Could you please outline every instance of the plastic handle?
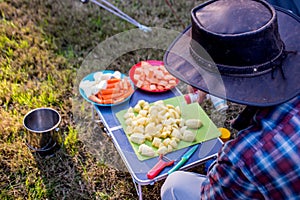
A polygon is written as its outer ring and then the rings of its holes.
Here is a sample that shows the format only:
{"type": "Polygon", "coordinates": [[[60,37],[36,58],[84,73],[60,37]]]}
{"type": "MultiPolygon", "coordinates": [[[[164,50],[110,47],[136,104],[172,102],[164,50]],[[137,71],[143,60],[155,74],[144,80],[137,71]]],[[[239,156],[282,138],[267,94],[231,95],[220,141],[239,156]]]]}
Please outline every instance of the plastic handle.
{"type": "Polygon", "coordinates": [[[183,156],[182,158],[185,158],[187,160],[190,158],[193,153],[197,150],[198,146],[199,145],[196,145],[194,146],[187,151],[183,156]]]}
{"type": "Polygon", "coordinates": [[[176,164],[173,168],[168,171],[168,174],[174,173],[173,172],[178,170],[182,165],[184,165],[187,160],[188,159],[184,157],[179,161],[180,162],[176,164]]]}
{"type": "Polygon", "coordinates": [[[148,179],[152,179],[154,178],[166,167],[174,164],[174,161],[166,162],[161,159],[158,162],[147,174],[148,179]]]}

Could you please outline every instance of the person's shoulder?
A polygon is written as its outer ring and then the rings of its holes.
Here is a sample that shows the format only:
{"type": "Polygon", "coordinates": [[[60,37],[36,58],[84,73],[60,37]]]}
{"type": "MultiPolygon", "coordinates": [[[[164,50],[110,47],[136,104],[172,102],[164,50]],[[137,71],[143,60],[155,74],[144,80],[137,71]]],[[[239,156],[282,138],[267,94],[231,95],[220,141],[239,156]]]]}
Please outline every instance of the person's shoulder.
{"type": "Polygon", "coordinates": [[[300,101],[300,95],[298,95],[296,96],[290,100],[280,105],[276,106],[275,107],[273,111],[275,114],[280,115],[278,114],[285,115],[298,115],[299,117],[300,101]]]}
{"type": "MultiPolygon", "coordinates": [[[[285,116],[290,115],[294,115],[298,113],[299,116],[300,102],[300,95],[297,95],[288,101],[276,106],[262,108],[257,114],[256,116],[257,120],[265,120],[263,121],[270,120],[277,121],[285,116]]],[[[277,122],[275,123],[279,123],[281,122],[277,122]]]]}
{"type": "Polygon", "coordinates": [[[269,107],[261,108],[255,116],[254,116],[252,124],[245,129],[238,132],[236,138],[226,142],[223,147],[220,155],[229,160],[234,163],[237,163],[247,157],[249,158],[264,148],[266,145],[272,138],[275,135],[279,132],[282,133],[282,127],[288,126],[289,121],[293,118],[295,122],[300,120],[300,97],[299,95],[288,101],[280,105],[269,107]]]}

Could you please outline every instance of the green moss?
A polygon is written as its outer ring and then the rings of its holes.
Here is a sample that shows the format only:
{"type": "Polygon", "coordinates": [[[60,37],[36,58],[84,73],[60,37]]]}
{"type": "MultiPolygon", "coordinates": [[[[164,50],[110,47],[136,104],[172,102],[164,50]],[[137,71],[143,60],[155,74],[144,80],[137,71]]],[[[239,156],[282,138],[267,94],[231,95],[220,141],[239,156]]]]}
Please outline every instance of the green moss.
{"type": "Polygon", "coordinates": [[[78,142],[78,135],[77,135],[78,133],[75,128],[69,127],[68,132],[63,143],[65,148],[66,148],[67,151],[69,151],[70,155],[73,156],[77,154],[78,152],[77,146],[78,142]]]}

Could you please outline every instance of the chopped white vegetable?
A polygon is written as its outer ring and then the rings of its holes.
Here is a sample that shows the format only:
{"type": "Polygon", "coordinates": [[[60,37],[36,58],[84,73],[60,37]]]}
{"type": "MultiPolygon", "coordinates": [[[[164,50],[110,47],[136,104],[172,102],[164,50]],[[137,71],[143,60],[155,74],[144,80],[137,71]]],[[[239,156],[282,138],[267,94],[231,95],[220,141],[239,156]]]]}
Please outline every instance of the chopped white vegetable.
{"type": "Polygon", "coordinates": [[[161,146],[157,151],[157,153],[161,155],[166,155],[164,154],[168,153],[168,150],[166,146],[161,146]]]}
{"type": "Polygon", "coordinates": [[[116,71],[111,75],[116,78],[121,79],[121,73],[118,71],[116,71]]]}
{"type": "Polygon", "coordinates": [[[201,127],[202,125],[202,124],[201,120],[197,119],[189,119],[185,121],[185,124],[188,128],[193,129],[197,129],[201,127]]]}
{"type": "Polygon", "coordinates": [[[155,152],[152,148],[145,144],[141,144],[139,147],[138,152],[142,154],[141,155],[145,156],[149,156],[150,157],[155,155],[155,152]]]}
{"type": "Polygon", "coordinates": [[[152,142],[152,146],[157,147],[157,148],[160,147],[161,143],[162,140],[160,138],[156,137],[154,137],[152,142]]]}
{"type": "Polygon", "coordinates": [[[95,81],[101,81],[102,79],[103,72],[98,72],[94,73],[94,76],[93,77],[95,81]]]}
{"type": "Polygon", "coordinates": [[[132,133],[134,134],[130,135],[130,141],[131,141],[137,144],[143,144],[145,141],[145,136],[143,134],[137,133],[132,133]]]}
{"type": "Polygon", "coordinates": [[[140,100],[134,107],[130,107],[124,115],[125,123],[127,127],[125,130],[126,134],[130,135],[129,137],[130,141],[135,143],[140,144],[139,151],[142,155],[154,155],[155,151],[159,154],[165,154],[172,151],[178,147],[180,141],[193,142],[196,140],[196,133],[190,130],[197,128],[199,128],[203,125],[199,119],[192,119],[184,120],[181,116],[181,111],[179,106],[174,106],[171,104],[166,104],[161,100],[157,101],[150,105],[146,100],[140,100]],[[147,146],[145,143],[146,140],[151,141],[152,147],[147,146]],[[158,148],[159,149],[154,151],[154,148],[158,148]],[[144,149],[150,149],[147,151],[144,149]]]}
{"type": "Polygon", "coordinates": [[[196,134],[193,132],[189,130],[185,130],[183,134],[182,140],[183,140],[187,142],[191,142],[195,141],[196,138],[196,134]]]}

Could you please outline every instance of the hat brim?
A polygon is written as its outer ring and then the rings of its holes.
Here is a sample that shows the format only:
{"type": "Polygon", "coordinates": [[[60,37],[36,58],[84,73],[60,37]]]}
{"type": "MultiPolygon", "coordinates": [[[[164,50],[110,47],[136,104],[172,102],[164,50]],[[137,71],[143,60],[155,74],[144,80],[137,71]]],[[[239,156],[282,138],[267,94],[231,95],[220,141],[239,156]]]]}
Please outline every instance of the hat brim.
{"type": "Polygon", "coordinates": [[[223,75],[207,71],[199,66],[190,53],[191,27],[187,28],[184,32],[177,37],[168,49],[164,57],[164,63],[167,70],[174,76],[186,83],[205,92],[209,93],[215,96],[223,98],[235,103],[262,107],[263,106],[271,106],[283,103],[291,99],[299,94],[300,90],[300,19],[295,15],[281,8],[275,7],[278,19],[278,25],[280,36],[286,47],[286,51],[298,52],[295,54],[288,54],[282,65],[283,75],[279,69],[273,70],[272,72],[253,77],[236,77],[223,75]]]}

